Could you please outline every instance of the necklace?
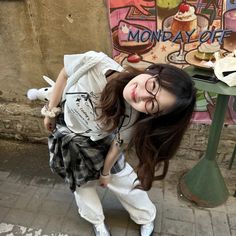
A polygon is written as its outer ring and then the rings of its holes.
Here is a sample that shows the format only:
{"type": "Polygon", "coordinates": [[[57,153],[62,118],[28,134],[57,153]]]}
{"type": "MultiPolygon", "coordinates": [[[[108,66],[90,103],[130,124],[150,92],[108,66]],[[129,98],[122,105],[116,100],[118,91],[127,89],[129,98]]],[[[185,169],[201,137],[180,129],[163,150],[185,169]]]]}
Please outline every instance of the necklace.
{"type": "Polygon", "coordinates": [[[122,128],[125,128],[124,131],[125,130],[129,128],[131,126],[129,126],[132,116],[132,107],[126,103],[126,107],[129,106],[129,115],[125,114],[123,115],[120,123],[117,129],[116,134],[116,144],[119,148],[121,147],[123,143],[123,139],[121,139],[120,134],[121,127],[122,128]],[[128,119],[128,120],[126,124],[124,124],[124,122],[127,117],[128,119]],[[126,128],[125,127],[128,127],[126,128]]]}

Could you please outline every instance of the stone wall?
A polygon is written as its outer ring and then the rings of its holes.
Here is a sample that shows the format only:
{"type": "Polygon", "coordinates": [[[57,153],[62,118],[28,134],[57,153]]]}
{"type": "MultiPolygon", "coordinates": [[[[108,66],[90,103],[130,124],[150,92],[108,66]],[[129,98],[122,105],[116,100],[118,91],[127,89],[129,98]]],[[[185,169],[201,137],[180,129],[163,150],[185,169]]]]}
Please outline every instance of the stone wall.
{"type": "MultiPolygon", "coordinates": [[[[40,112],[43,103],[38,101],[29,101],[26,97],[26,93],[29,88],[38,88],[47,86],[41,76],[45,74],[55,79],[63,63],[63,55],[71,53],[84,52],[90,50],[102,51],[111,56],[111,48],[110,39],[105,1],[71,0],[43,0],[39,1],[33,0],[6,0],[0,2],[0,44],[1,48],[0,61],[0,138],[11,138],[24,141],[38,142],[42,142],[46,143],[47,134],[43,127],[40,112]]],[[[193,124],[189,129],[176,156],[189,159],[200,158],[206,148],[209,125],[199,125],[193,124]]],[[[236,142],[236,128],[232,126],[224,127],[218,151],[220,159],[228,158],[232,153],[233,147],[236,142]]]]}
{"type": "MultiPolygon", "coordinates": [[[[37,102],[39,101],[31,102],[24,98],[21,99],[17,98],[12,98],[6,101],[0,103],[0,138],[10,138],[19,140],[27,142],[38,142],[47,143],[47,136],[48,134],[45,130],[43,126],[43,119],[40,114],[40,110],[43,105],[43,102],[37,102]]],[[[177,153],[177,158],[186,159],[190,160],[199,159],[203,155],[206,148],[209,129],[209,125],[197,124],[191,124],[185,135],[180,147],[179,151],[177,153]]],[[[218,160],[227,163],[231,156],[233,151],[234,146],[236,142],[236,126],[225,126],[222,131],[220,143],[218,149],[218,160]]],[[[14,97],[14,94],[11,94],[11,97],[14,97]]]]}

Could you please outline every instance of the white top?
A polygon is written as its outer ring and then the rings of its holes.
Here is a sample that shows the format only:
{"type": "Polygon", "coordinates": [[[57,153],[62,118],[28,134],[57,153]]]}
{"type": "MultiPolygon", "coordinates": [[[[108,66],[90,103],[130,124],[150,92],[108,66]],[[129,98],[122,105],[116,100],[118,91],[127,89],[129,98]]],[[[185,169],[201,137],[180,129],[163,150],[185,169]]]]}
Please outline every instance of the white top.
{"type": "MultiPolygon", "coordinates": [[[[64,64],[65,70],[69,78],[63,94],[63,100],[65,100],[64,109],[64,114],[65,122],[69,129],[76,133],[90,137],[91,140],[95,141],[103,138],[109,134],[103,131],[96,120],[98,111],[98,108],[95,114],[95,108],[99,103],[101,93],[107,82],[105,74],[108,70],[122,71],[123,69],[120,65],[102,52],[98,53],[93,51],[88,52],[83,54],[67,55],[64,56],[64,64]]],[[[129,129],[136,119],[138,113],[127,104],[126,105],[126,110],[125,115],[126,115],[120,130],[121,140],[122,138],[126,144],[129,141],[131,129],[129,129]]]]}

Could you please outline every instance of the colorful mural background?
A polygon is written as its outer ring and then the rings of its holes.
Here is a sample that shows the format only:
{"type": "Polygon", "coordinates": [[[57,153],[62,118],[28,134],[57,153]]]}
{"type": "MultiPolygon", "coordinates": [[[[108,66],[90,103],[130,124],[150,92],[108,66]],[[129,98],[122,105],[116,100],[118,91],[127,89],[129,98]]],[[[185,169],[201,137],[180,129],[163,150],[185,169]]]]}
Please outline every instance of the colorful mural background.
{"type": "MultiPolygon", "coordinates": [[[[123,65],[130,65],[136,67],[144,67],[151,63],[172,63],[181,68],[191,65],[199,67],[206,67],[202,63],[193,56],[203,42],[203,39],[208,37],[212,42],[221,40],[220,48],[222,54],[230,52],[236,48],[236,0],[190,0],[182,2],[182,0],[159,0],[155,1],[145,0],[108,0],[109,18],[110,27],[113,46],[113,56],[116,61],[123,65]],[[182,33],[173,40],[173,37],[168,39],[170,30],[174,31],[172,27],[173,18],[178,11],[181,4],[184,3],[194,7],[197,18],[197,32],[193,32],[190,38],[182,33]],[[129,36],[129,40],[126,39],[130,30],[133,34],[129,36]]],[[[212,116],[217,95],[206,92],[198,91],[197,95],[198,97],[196,109],[192,121],[198,123],[203,123],[207,124],[211,123],[212,116]]],[[[228,109],[225,121],[228,124],[236,124],[236,101],[235,97],[231,97],[229,102],[228,109]]]]}

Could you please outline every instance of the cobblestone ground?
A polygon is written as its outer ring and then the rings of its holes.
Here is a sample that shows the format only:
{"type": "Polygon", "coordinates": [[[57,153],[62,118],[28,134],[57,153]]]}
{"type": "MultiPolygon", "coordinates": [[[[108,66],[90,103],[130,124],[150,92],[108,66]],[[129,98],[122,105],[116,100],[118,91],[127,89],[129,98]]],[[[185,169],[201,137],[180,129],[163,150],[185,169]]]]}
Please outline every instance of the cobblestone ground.
{"type": "MultiPolygon", "coordinates": [[[[0,235],[7,236],[23,235],[30,236],[89,236],[94,234],[91,225],[78,216],[76,206],[73,198],[73,194],[66,188],[60,179],[51,173],[48,167],[48,159],[47,146],[42,144],[29,144],[3,140],[0,140],[0,235]]],[[[198,207],[182,198],[178,195],[177,186],[181,175],[187,170],[192,168],[197,161],[178,158],[170,162],[170,170],[165,181],[155,183],[153,187],[149,192],[149,196],[155,204],[158,210],[158,214],[155,223],[154,236],[236,236],[236,199],[233,195],[236,188],[236,160],[231,171],[226,168],[228,163],[221,159],[219,162],[220,167],[230,193],[228,200],[220,206],[213,208],[204,208],[198,207]]],[[[99,194],[102,200],[106,217],[106,222],[110,229],[113,236],[132,236],[139,235],[139,227],[129,217],[127,213],[113,194],[105,189],[98,188],[99,194]]]]}

